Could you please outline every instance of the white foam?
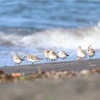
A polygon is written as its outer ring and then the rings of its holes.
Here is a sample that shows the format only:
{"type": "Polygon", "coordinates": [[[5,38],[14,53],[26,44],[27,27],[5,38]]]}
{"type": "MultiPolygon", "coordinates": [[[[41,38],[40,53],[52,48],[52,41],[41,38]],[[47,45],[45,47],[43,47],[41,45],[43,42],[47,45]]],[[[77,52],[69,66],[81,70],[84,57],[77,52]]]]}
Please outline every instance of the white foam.
{"type": "Polygon", "coordinates": [[[57,29],[47,30],[39,32],[34,33],[27,35],[21,36],[23,35],[12,34],[8,34],[0,33],[0,44],[3,45],[8,45],[10,44],[14,46],[22,47],[26,47],[41,48],[61,48],[72,49],[76,49],[79,45],[83,47],[82,48],[86,49],[88,45],[92,45],[95,49],[100,49],[99,40],[100,42],[100,27],[96,26],[95,27],[89,28],[72,29],[67,30],[63,29],[57,29]]]}
{"type": "Polygon", "coordinates": [[[100,22],[99,23],[98,21],[97,26],[100,27],[100,22]]]}

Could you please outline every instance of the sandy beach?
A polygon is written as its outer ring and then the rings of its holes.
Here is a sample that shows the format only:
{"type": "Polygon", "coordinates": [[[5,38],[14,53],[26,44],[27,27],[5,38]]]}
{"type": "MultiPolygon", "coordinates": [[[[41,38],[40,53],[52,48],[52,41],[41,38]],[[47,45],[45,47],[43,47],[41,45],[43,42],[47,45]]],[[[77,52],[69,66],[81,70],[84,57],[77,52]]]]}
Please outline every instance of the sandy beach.
{"type": "Polygon", "coordinates": [[[99,100],[100,98],[100,75],[89,75],[91,76],[77,77],[70,78],[64,79],[56,79],[41,80],[37,80],[21,82],[4,84],[0,84],[0,100],[99,100]]]}
{"type": "MultiPolygon", "coordinates": [[[[46,78],[32,80],[16,81],[18,82],[14,81],[13,83],[9,82],[8,83],[0,84],[0,100],[67,100],[65,99],[72,100],[99,100],[100,96],[99,94],[100,92],[100,87],[99,89],[100,81],[100,75],[98,72],[97,74],[85,75],[78,75],[74,77],[64,78],[50,79],[44,79],[46,78]]],[[[39,69],[40,67],[42,71],[52,70],[57,71],[61,71],[65,70],[74,71],[80,72],[80,71],[85,69],[90,70],[94,68],[100,68],[99,64],[100,60],[100,59],[96,59],[92,60],[76,61],[53,63],[40,64],[17,66],[11,66],[1,67],[0,70],[2,70],[6,73],[4,74],[9,74],[13,72],[20,72],[20,73],[24,72],[26,75],[32,73],[36,73],[37,71],[37,66],[39,69]]]]}

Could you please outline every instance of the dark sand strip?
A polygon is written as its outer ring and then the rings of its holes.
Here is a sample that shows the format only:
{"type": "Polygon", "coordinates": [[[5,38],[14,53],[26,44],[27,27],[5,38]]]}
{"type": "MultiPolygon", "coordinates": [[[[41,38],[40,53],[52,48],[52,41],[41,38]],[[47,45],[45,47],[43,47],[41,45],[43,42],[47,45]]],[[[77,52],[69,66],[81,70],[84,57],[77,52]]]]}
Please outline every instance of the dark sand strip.
{"type": "Polygon", "coordinates": [[[96,59],[92,60],[88,60],[78,61],[74,61],[60,62],[56,62],[41,64],[27,65],[13,66],[11,66],[1,67],[0,70],[2,70],[6,73],[9,74],[13,72],[18,72],[26,74],[35,73],[36,73],[38,68],[39,68],[43,71],[50,70],[58,71],[69,70],[70,71],[71,70],[76,71],[80,71],[84,69],[89,69],[90,70],[94,68],[100,68],[100,59],[96,59]]]}

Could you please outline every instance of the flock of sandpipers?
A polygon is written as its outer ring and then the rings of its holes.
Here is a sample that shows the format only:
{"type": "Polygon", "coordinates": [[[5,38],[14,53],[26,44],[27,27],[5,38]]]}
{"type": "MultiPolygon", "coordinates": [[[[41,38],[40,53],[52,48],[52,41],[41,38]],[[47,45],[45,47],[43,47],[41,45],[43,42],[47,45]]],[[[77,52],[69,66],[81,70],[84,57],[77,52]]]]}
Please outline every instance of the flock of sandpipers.
{"type": "MultiPolygon", "coordinates": [[[[67,57],[70,55],[65,52],[66,51],[58,50],[57,54],[52,50],[54,49],[47,50],[43,49],[45,50],[42,50],[42,52],[44,56],[44,57],[47,61],[49,61],[53,62],[54,60],[54,62],[59,58],[63,59],[63,60],[67,58],[67,57]]],[[[34,55],[28,54],[26,54],[24,58],[19,57],[19,56],[15,54],[10,58],[12,58],[15,64],[15,65],[19,65],[22,61],[26,59],[27,60],[33,64],[38,61],[42,60],[43,58],[40,58],[34,55]]],[[[93,58],[94,54],[95,56],[95,50],[91,47],[93,46],[89,45],[86,53],[84,50],[82,50],[81,46],[78,46],[77,52],[77,56],[76,60],[83,60],[88,56],[90,57],[88,58],[93,58]]]]}

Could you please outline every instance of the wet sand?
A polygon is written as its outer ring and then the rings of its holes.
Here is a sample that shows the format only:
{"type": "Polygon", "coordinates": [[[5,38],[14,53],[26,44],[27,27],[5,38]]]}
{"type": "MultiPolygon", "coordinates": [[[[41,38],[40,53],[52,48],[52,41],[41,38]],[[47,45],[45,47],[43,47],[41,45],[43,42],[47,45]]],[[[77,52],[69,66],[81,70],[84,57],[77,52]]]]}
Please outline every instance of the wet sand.
{"type": "Polygon", "coordinates": [[[41,69],[41,71],[45,71],[50,70],[58,71],[69,70],[70,71],[71,70],[76,71],[80,71],[84,69],[89,69],[90,70],[94,68],[100,68],[100,59],[90,59],[92,60],[87,60],[77,61],[73,61],[59,62],[53,62],[49,63],[51,62],[42,64],[27,65],[13,66],[9,66],[1,67],[0,70],[2,70],[6,73],[9,74],[13,72],[17,72],[24,73],[26,75],[32,73],[36,73],[38,69],[41,69]]]}

